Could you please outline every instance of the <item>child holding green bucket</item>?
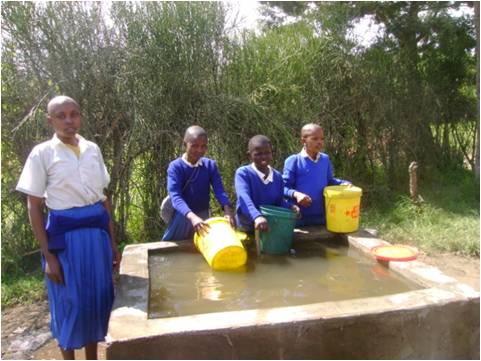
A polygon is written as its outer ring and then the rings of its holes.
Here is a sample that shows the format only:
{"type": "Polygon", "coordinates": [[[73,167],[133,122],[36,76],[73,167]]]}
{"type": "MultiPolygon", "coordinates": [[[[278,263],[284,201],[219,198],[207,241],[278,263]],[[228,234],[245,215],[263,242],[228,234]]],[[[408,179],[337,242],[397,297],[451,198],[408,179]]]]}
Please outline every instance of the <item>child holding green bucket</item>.
{"type": "Polygon", "coordinates": [[[224,211],[224,215],[234,228],[235,222],[232,213],[229,200],[223,186],[222,181],[216,162],[204,156],[207,151],[207,144],[208,140],[206,131],[200,126],[194,125],[187,128],[183,139],[186,151],[183,155],[170,163],[167,172],[167,188],[175,211],[162,238],[163,241],[192,239],[195,232],[204,233],[209,231],[209,224],[203,221],[209,217],[210,187],[212,186],[215,196],[224,211]]]}
{"type": "Polygon", "coordinates": [[[260,210],[261,206],[277,206],[290,209],[297,213],[300,209],[295,205],[289,204],[284,198],[284,184],[281,173],[271,167],[270,163],[272,160],[272,148],[270,140],[265,135],[256,135],[249,140],[248,147],[248,153],[252,164],[239,167],[235,174],[235,188],[237,197],[236,214],[236,223],[241,230],[250,233],[255,229],[266,233],[269,229],[268,222],[260,210]]]}
{"type": "Polygon", "coordinates": [[[301,141],[303,145],[301,152],[290,156],[285,160],[283,173],[283,177],[285,184],[284,191],[284,195],[290,198],[294,198],[300,206],[301,217],[296,224],[298,226],[315,225],[322,225],[326,224],[325,217],[324,197],[323,192],[325,187],[329,185],[337,185],[352,184],[348,181],[333,177],[333,169],[330,161],[328,155],[322,152],[324,140],[324,135],[322,127],[316,124],[311,123],[303,126],[301,133],[301,141]]]}

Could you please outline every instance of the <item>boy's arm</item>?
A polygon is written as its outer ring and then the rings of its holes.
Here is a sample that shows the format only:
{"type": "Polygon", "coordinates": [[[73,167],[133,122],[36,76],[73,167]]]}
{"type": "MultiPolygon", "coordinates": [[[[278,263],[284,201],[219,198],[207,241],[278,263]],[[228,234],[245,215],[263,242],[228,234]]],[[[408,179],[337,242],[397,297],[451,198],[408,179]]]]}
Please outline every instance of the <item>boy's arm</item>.
{"type": "Polygon", "coordinates": [[[35,237],[39,243],[41,252],[45,258],[46,263],[45,266],[45,273],[49,279],[56,283],[62,284],[64,283],[62,271],[57,256],[48,250],[48,240],[43,217],[44,199],[36,196],[28,195],[27,200],[29,220],[35,237]]]}
{"type": "Polygon", "coordinates": [[[176,167],[171,163],[168,168],[167,177],[167,189],[170,196],[173,207],[183,215],[186,216],[191,210],[182,197],[182,177],[180,173],[176,167]]]}
{"type": "Polygon", "coordinates": [[[212,187],[216,198],[222,207],[223,209],[226,205],[230,207],[230,202],[226,192],[223,186],[222,180],[217,166],[215,162],[213,162],[211,181],[212,187]]]}
{"type": "Polygon", "coordinates": [[[221,176],[215,161],[213,161],[213,165],[211,181],[212,187],[216,198],[222,207],[224,212],[224,216],[227,217],[232,227],[235,227],[235,218],[232,212],[231,204],[228,197],[223,185],[221,176]]]}
{"type": "Polygon", "coordinates": [[[235,189],[236,193],[242,213],[246,215],[253,221],[258,217],[262,216],[261,212],[256,208],[250,194],[250,191],[247,178],[248,176],[243,169],[237,169],[235,176],[235,189]]]}
{"type": "Polygon", "coordinates": [[[280,195],[277,199],[275,203],[276,206],[279,206],[284,208],[288,208],[290,209],[292,207],[293,203],[290,198],[286,198],[284,195],[285,184],[284,180],[282,176],[278,176],[274,173],[274,182],[276,182],[279,186],[279,192],[278,194],[280,195]]]}
{"type": "Polygon", "coordinates": [[[341,179],[333,177],[333,168],[329,158],[327,158],[327,184],[332,185],[351,184],[351,182],[341,179]]]}
{"type": "Polygon", "coordinates": [[[296,182],[296,163],[298,155],[290,157],[286,159],[284,166],[283,174],[284,186],[284,196],[289,199],[295,199],[297,203],[304,207],[308,207],[312,204],[312,200],[309,195],[299,192],[294,189],[296,182]]]}
{"type": "Polygon", "coordinates": [[[294,190],[295,184],[295,176],[296,176],[295,172],[293,168],[295,164],[296,158],[295,156],[291,156],[285,160],[283,172],[284,190],[283,192],[285,197],[290,198],[294,198],[295,188],[294,190]]]}

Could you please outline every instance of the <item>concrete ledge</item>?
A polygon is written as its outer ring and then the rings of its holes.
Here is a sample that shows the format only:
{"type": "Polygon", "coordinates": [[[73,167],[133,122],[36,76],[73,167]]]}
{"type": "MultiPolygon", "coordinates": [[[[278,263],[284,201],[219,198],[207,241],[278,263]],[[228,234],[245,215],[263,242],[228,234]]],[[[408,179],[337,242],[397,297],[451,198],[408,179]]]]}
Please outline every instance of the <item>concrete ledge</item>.
{"type": "MultiPolygon", "coordinates": [[[[193,249],[191,242],[157,242],[127,246],[124,251],[119,287],[109,325],[106,354],[108,359],[316,359],[324,358],[375,359],[383,358],[394,359],[454,358],[479,359],[479,293],[443,274],[435,268],[417,261],[407,262],[389,262],[389,268],[425,287],[420,290],[379,297],[310,304],[301,306],[214,313],[168,318],[148,319],[149,282],[148,275],[148,257],[150,251],[188,251],[193,249]]],[[[362,231],[355,234],[337,237],[370,256],[369,250],[378,245],[388,243],[362,231]]],[[[316,239],[331,239],[334,235],[324,229],[310,228],[296,231],[295,242],[301,242],[316,239]]]]}

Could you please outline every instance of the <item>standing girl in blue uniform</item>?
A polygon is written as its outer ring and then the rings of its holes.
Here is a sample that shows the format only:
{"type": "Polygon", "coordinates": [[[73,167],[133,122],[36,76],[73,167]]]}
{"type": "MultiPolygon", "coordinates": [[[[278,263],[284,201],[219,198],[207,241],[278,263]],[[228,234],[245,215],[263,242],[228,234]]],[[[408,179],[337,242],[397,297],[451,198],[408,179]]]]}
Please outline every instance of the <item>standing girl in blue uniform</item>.
{"type": "Polygon", "coordinates": [[[268,231],[269,226],[266,218],[261,215],[260,208],[261,205],[269,205],[280,206],[286,208],[290,208],[297,213],[299,210],[297,206],[293,206],[283,198],[284,184],[281,173],[270,166],[272,159],[272,147],[269,139],[263,135],[256,135],[249,140],[248,147],[248,153],[252,162],[251,164],[243,166],[237,169],[235,175],[235,188],[237,196],[236,215],[236,221],[240,229],[246,232],[251,232],[255,229],[262,231],[268,231]]]}
{"type": "Polygon", "coordinates": [[[186,150],[184,154],[170,163],[167,172],[167,189],[175,211],[161,240],[183,240],[192,239],[195,232],[208,232],[209,225],[203,221],[209,218],[210,188],[212,186],[215,196],[224,211],[224,215],[234,228],[235,223],[228,197],[224,189],[219,171],[215,161],[204,156],[207,151],[207,144],[208,140],[206,131],[199,126],[194,125],[186,129],[184,137],[184,145],[186,150]]]}
{"type": "Polygon", "coordinates": [[[303,145],[301,152],[290,156],[285,160],[283,173],[283,177],[285,184],[284,195],[290,198],[294,198],[300,206],[301,217],[297,222],[296,226],[319,225],[325,225],[325,211],[323,191],[326,186],[331,185],[351,184],[350,182],[333,177],[333,168],[327,154],[321,152],[324,144],[324,135],[322,127],[316,124],[310,123],[302,127],[301,134],[301,141],[303,145]]]}
{"type": "Polygon", "coordinates": [[[110,214],[110,204],[103,192],[110,180],[100,149],[95,143],[88,141],[78,134],[81,121],[80,109],[78,103],[70,97],[58,96],[50,101],[47,108],[49,123],[55,131],[53,138],[34,147],[27,160],[16,188],[19,191],[27,194],[29,219],[35,236],[39,243],[42,256],[42,263],[46,278],[51,318],[51,331],[58,344],[64,359],[75,359],[74,349],[85,347],[86,359],[97,359],[97,343],[105,338],[114,295],[112,277],[112,266],[118,267],[121,257],[113,236],[113,230],[110,214]],[[48,210],[47,222],[44,221],[43,212],[45,205],[48,210]]]}

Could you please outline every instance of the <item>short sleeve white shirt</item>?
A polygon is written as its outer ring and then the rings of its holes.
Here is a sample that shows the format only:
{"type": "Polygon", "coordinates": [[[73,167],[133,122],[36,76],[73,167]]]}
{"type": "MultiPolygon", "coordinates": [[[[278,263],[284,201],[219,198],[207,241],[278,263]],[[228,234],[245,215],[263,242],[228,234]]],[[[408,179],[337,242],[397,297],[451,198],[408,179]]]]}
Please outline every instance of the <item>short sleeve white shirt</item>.
{"type": "Polygon", "coordinates": [[[28,157],[15,190],[37,197],[45,198],[47,207],[54,210],[68,209],[74,207],[80,207],[93,204],[107,199],[102,190],[107,187],[110,181],[110,177],[108,173],[99,146],[77,134],[80,156],[78,157],[55,134],[53,138],[34,147],[28,157]]]}

